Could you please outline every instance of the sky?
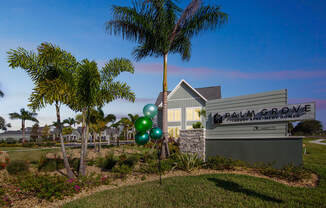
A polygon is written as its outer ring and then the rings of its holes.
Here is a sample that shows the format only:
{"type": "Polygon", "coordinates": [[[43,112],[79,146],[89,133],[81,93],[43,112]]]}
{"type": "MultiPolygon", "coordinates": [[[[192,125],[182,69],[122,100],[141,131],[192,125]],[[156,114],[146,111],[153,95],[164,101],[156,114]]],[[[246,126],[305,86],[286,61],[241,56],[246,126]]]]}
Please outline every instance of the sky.
{"type": "MultiPolygon", "coordinates": [[[[288,103],[297,103],[315,101],[317,106],[316,119],[321,121],[326,129],[326,26],[326,0],[289,0],[285,1],[277,0],[217,0],[204,0],[205,4],[221,5],[221,10],[229,15],[229,23],[214,31],[204,32],[192,39],[191,60],[184,62],[178,54],[170,54],[168,58],[168,87],[171,91],[183,78],[195,88],[220,85],[222,89],[222,98],[282,89],[288,89],[288,103]]],[[[136,99],[135,103],[119,100],[107,104],[104,108],[105,113],[112,113],[120,117],[125,116],[129,113],[140,113],[145,104],[154,102],[162,87],[162,58],[149,57],[137,62],[132,55],[132,51],[137,44],[117,36],[109,35],[105,29],[105,24],[112,16],[111,10],[113,5],[132,5],[129,0],[116,0],[112,1],[98,0],[0,0],[0,89],[5,93],[5,97],[0,98],[0,115],[13,125],[11,129],[21,129],[21,122],[17,120],[10,120],[8,114],[14,112],[18,112],[22,108],[27,108],[28,100],[33,88],[33,83],[24,71],[20,69],[11,69],[8,65],[7,51],[20,47],[33,51],[43,42],[50,42],[70,52],[79,60],[86,58],[97,61],[100,67],[110,59],[122,57],[132,60],[135,66],[135,74],[121,74],[118,79],[127,82],[136,94],[136,99]]],[[[49,106],[37,112],[40,125],[51,124],[55,119],[55,106],[49,106]]],[[[74,117],[76,113],[63,105],[62,110],[62,118],[74,117]]],[[[179,5],[184,8],[190,0],[179,1],[179,5]]],[[[31,126],[33,122],[27,122],[27,126],[31,126]]]]}

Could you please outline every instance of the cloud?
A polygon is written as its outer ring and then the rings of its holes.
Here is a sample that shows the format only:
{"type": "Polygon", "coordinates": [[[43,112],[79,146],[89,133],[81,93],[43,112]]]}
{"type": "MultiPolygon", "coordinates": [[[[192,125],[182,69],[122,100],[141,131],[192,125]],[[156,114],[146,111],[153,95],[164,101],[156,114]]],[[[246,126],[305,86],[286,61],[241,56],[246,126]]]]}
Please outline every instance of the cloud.
{"type": "Polygon", "coordinates": [[[136,98],[135,102],[140,103],[153,103],[155,100],[155,98],[136,98]]]}
{"type": "MultiPolygon", "coordinates": [[[[298,79],[317,78],[326,78],[326,70],[289,70],[267,71],[243,72],[235,70],[219,69],[213,69],[205,67],[183,67],[172,65],[168,65],[168,73],[174,75],[182,75],[191,76],[195,78],[199,78],[205,76],[217,76],[225,78],[236,79],[254,79],[277,80],[298,79]]],[[[144,73],[149,74],[162,74],[162,64],[156,63],[137,64],[139,63],[135,64],[136,72],[144,73]]]]}
{"type": "Polygon", "coordinates": [[[325,110],[326,108],[326,99],[322,99],[306,98],[289,98],[288,101],[289,104],[303,103],[310,102],[316,102],[316,108],[319,110],[325,110]]]}

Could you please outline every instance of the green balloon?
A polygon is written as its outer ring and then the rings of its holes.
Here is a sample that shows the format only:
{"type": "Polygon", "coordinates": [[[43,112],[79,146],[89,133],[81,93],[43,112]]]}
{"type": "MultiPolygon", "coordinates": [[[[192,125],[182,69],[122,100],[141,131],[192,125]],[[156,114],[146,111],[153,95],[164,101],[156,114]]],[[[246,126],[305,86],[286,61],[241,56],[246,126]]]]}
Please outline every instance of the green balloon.
{"type": "Polygon", "coordinates": [[[135,141],[138,145],[142,145],[146,144],[149,140],[149,136],[147,132],[138,132],[135,136],[135,141]]]}
{"type": "Polygon", "coordinates": [[[162,137],[163,132],[162,131],[159,127],[154,127],[156,128],[152,128],[150,132],[150,137],[155,140],[161,139],[162,137]]]}
{"type": "Polygon", "coordinates": [[[135,122],[135,128],[137,131],[138,132],[146,131],[152,128],[152,125],[153,123],[151,119],[147,117],[139,117],[135,122]]]}
{"type": "Polygon", "coordinates": [[[143,109],[143,113],[145,117],[154,118],[157,114],[158,113],[157,106],[153,104],[147,104],[143,109]]]}

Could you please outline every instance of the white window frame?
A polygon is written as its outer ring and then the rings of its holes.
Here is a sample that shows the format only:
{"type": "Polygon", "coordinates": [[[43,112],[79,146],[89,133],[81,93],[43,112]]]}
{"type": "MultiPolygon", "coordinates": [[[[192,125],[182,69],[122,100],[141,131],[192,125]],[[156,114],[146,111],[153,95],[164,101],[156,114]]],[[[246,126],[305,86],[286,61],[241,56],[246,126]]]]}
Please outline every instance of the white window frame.
{"type": "MultiPolygon", "coordinates": [[[[180,135],[180,130],[182,130],[182,127],[180,126],[168,126],[168,131],[169,129],[169,128],[173,128],[173,129],[178,127],[179,129],[179,137],[180,135]]],[[[176,138],[175,136],[174,138],[176,138]]],[[[173,134],[173,136],[174,136],[174,135],[173,134]]]]}
{"type": "Polygon", "coordinates": [[[186,107],[185,111],[186,117],[186,121],[201,121],[201,117],[199,117],[199,120],[188,120],[187,115],[187,109],[198,109],[198,107],[200,111],[204,108],[202,106],[198,106],[196,107],[186,107]]]}
{"type": "Polygon", "coordinates": [[[180,120],[176,121],[175,120],[173,121],[169,121],[169,116],[167,116],[168,118],[167,117],[168,122],[182,122],[182,108],[170,108],[166,109],[168,110],[167,114],[168,112],[169,114],[169,110],[180,110],[180,120]]]}

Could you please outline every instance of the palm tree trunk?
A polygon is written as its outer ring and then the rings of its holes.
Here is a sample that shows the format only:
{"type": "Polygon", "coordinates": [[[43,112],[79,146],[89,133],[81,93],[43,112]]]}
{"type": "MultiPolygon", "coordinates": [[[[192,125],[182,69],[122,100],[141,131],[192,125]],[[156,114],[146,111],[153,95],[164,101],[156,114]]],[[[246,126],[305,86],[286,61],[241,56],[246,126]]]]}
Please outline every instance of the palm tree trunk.
{"type": "Polygon", "coordinates": [[[98,152],[102,151],[101,150],[101,143],[102,137],[101,139],[102,135],[102,133],[100,130],[99,137],[99,143],[98,152]]]}
{"type": "Polygon", "coordinates": [[[167,111],[167,106],[168,108],[167,99],[167,89],[168,91],[167,82],[167,54],[164,54],[163,77],[163,98],[162,102],[163,106],[162,113],[162,123],[163,139],[161,149],[161,159],[165,159],[169,154],[168,143],[168,130],[167,111]]]}
{"type": "Polygon", "coordinates": [[[92,140],[93,140],[94,150],[96,153],[97,149],[97,144],[96,139],[97,135],[96,137],[96,133],[97,132],[93,131],[92,140]]]}
{"type": "Polygon", "coordinates": [[[85,163],[84,159],[86,142],[87,138],[86,133],[86,110],[83,110],[82,115],[83,119],[82,124],[82,134],[81,145],[80,162],[79,171],[79,175],[85,175],[85,169],[84,165],[85,163]]]}
{"type": "Polygon", "coordinates": [[[22,143],[25,143],[25,121],[26,120],[22,119],[22,143]]]}
{"type": "Polygon", "coordinates": [[[59,135],[61,144],[61,149],[63,157],[64,163],[65,168],[68,176],[70,178],[74,178],[74,175],[70,167],[70,165],[67,156],[64,144],[64,142],[62,134],[60,114],[60,108],[58,103],[55,104],[56,108],[57,124],[57,126],[59,135]]]}

